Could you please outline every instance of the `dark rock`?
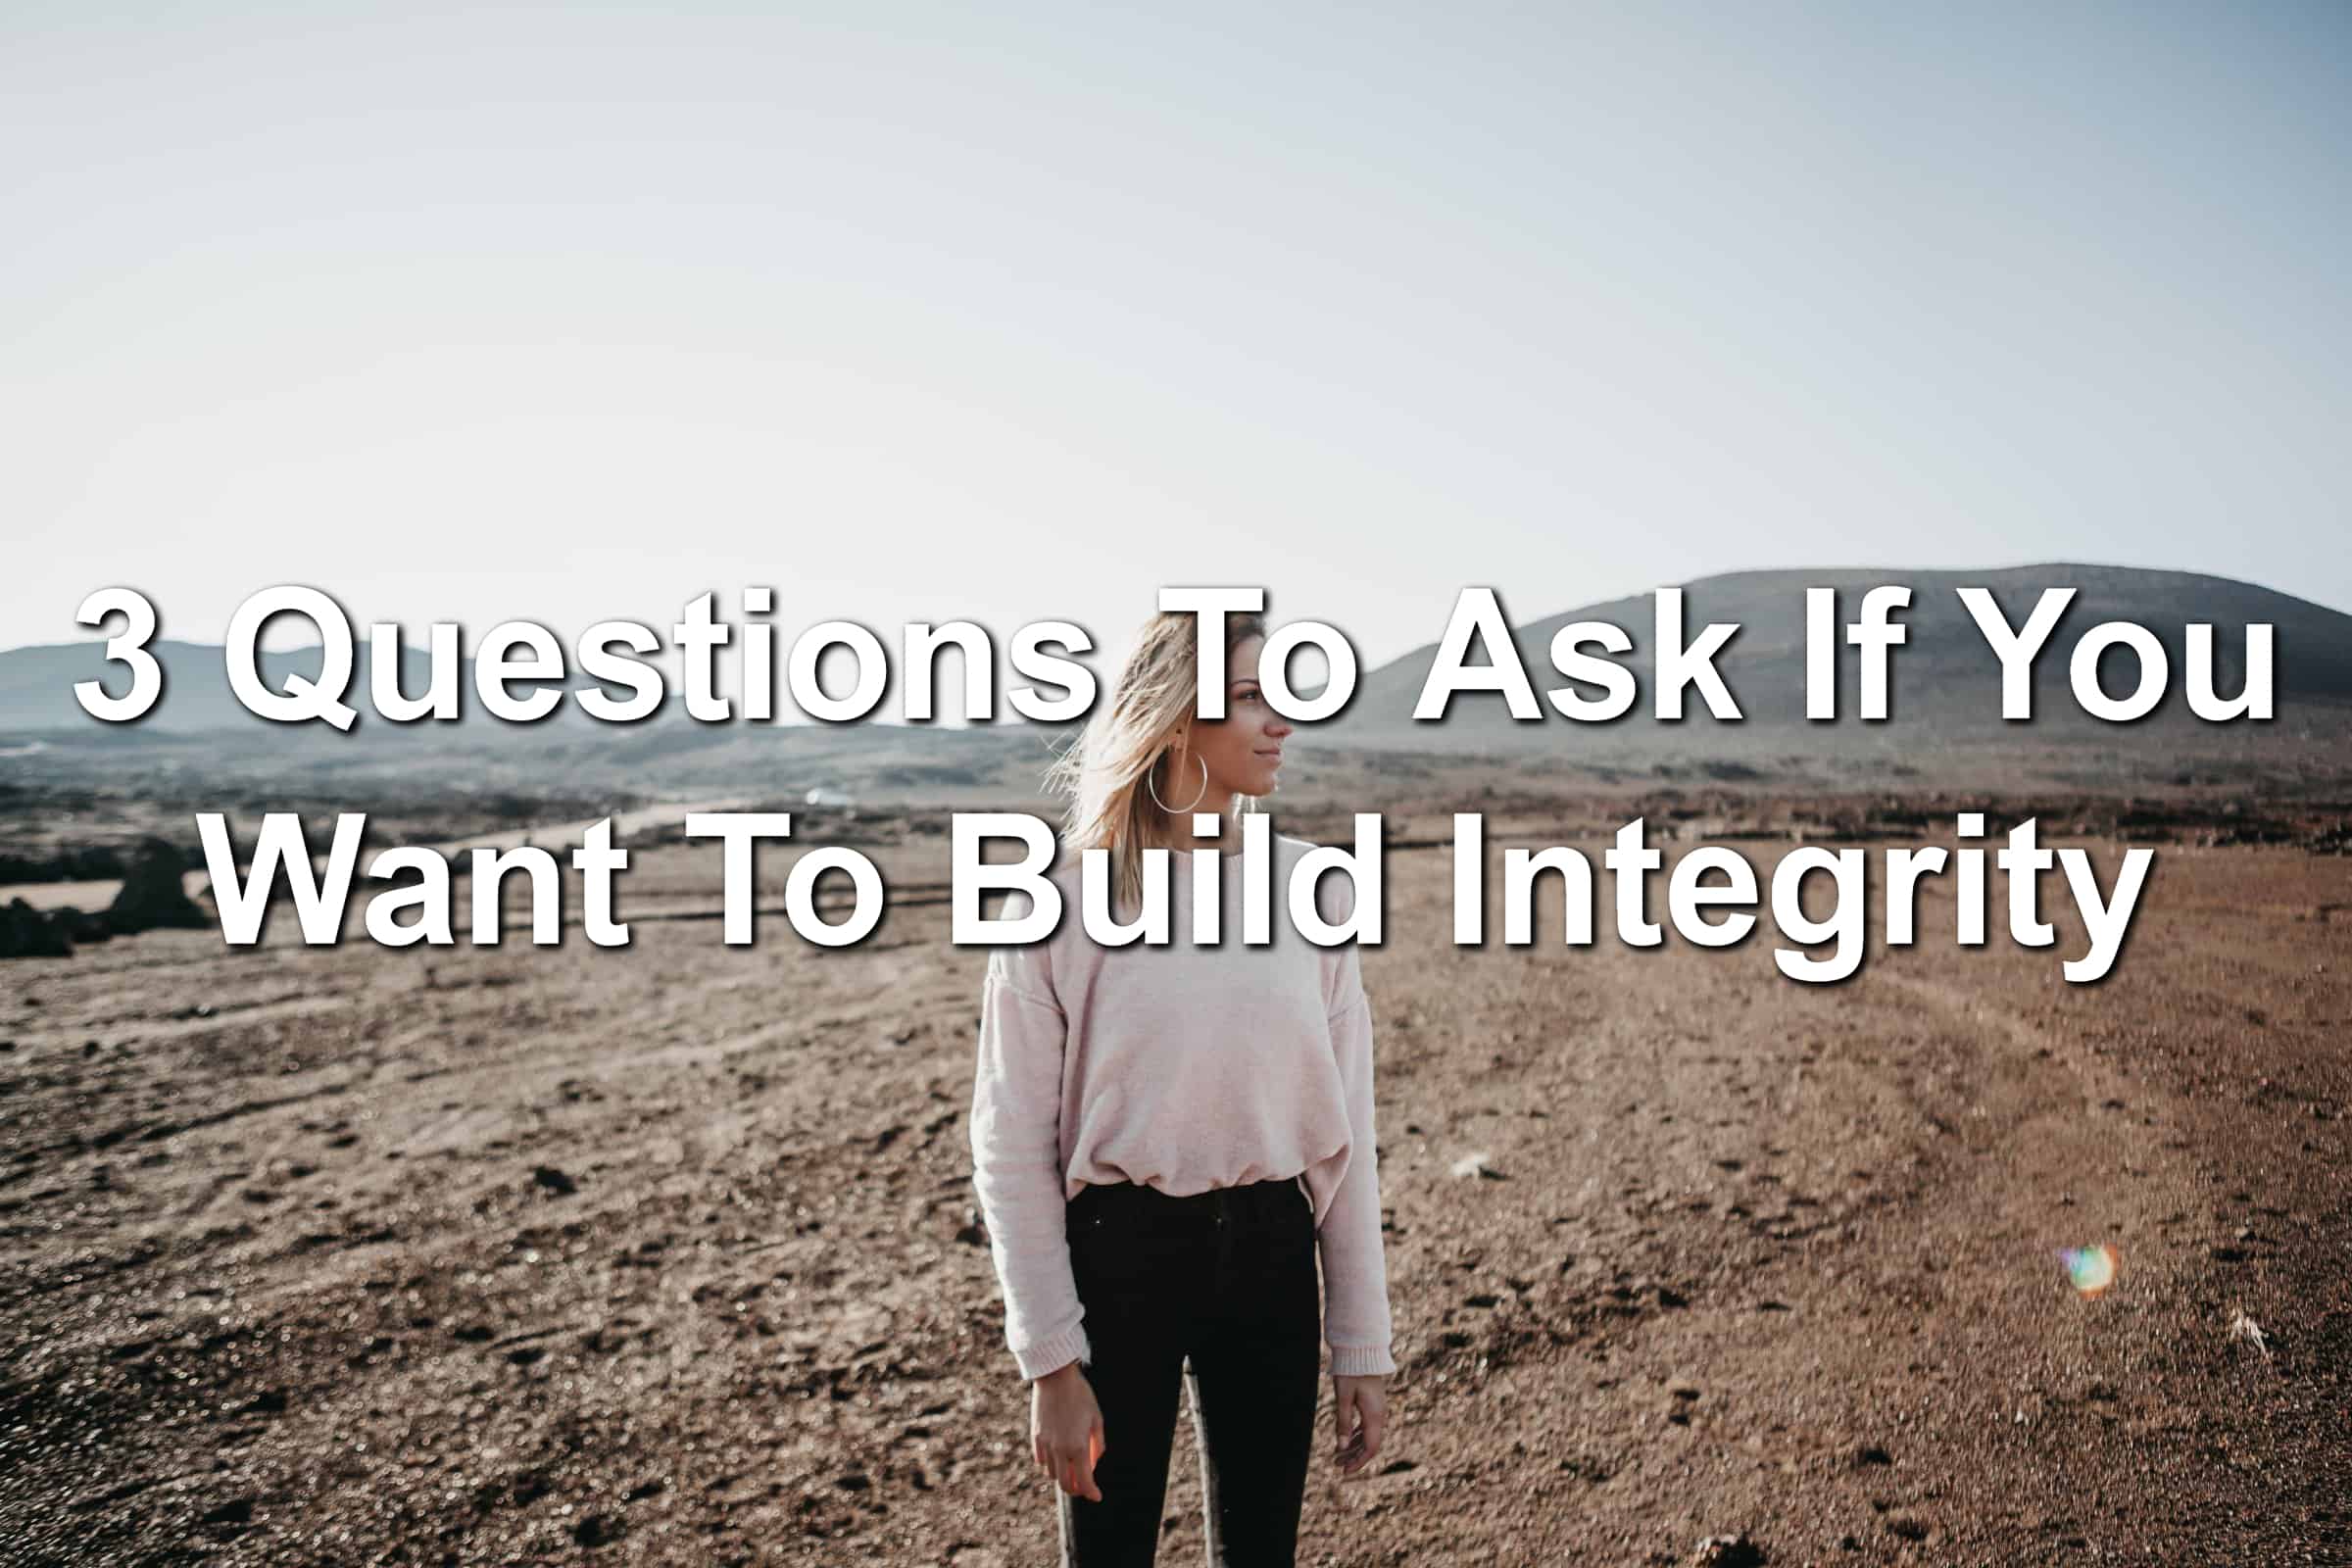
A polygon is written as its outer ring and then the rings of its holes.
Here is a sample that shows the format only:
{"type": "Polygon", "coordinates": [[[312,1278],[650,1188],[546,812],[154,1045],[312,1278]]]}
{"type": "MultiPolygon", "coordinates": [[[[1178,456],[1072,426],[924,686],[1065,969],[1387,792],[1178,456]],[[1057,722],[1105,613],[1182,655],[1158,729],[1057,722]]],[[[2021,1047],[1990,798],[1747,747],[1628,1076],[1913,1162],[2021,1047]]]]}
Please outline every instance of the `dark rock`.
{"type": "Polygon", "coordinates": [[[62,930],[70,943],[84,944],[104,943],[115,934],[106,916],[93,912],[86,912],[73,906],[63,906],[50,911],[49,918],[51,923],[62,930]]]}
{"type": "Polygon", "coordinates": [[[1743,1534],[1708,1537],[1700,1543],[1691,1560],[1693,1568],[1759,1568],[1766,1560],[1764,1553],[1743,1534]]]}
{"type": "Polygon", "coordinates": [[[201,1522],[205,1524],[244,1524],[250,1522],[253,1508],[253,1499],[241,1497],[219,1505],[204,1514],[201,1522]]]}
{"type": "Polygon", "coordinates": [[[180,851],[161,838],[149,838],[141,842],[118,895],[106,913],[106,920],[118,934],[129,934],[154,928],[205,928],[213,923],[185,892],[183,882],[185,858],[180,851]]]}
{"type": "Polygon", "coordinates": [[[72,956],[73,946],[66,929],[21,898],[16,898],[0,910],[0,958],[21,957],[63,957],[72,956]]]}

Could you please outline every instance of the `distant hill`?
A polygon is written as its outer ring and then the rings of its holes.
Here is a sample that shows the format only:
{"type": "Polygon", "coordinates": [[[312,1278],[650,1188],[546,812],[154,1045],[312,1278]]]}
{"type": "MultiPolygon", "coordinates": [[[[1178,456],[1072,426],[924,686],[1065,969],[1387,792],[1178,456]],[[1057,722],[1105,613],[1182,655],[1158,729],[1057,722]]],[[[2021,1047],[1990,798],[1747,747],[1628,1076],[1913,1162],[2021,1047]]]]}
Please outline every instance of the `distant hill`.
{"type": "MultiPolygon", "coordinates": [[[[111,695],[129,689],[130,673],[125,664],[106,659],[103,639],[0,651],[0,730],[103,729],[119,727],[101,723],[82,710],[73,688],[82,680],[99,679],[111,695]]],[[[232,693],[221,647],[162,638],[149,646],[166,674],[163,697],[147,715],[125,727],[189,732],[225,728],[287,731],[249,712],[232,693]]],[[[323,664],[323,649],[311,648],[260,655],[261,672],[273,689],[281,689],[293,673],[316,679],[323,664]]],[[[420,695],[429,683],[427,658],[421,649],[402,649],[402,690],[420,695]]],[[[357,654],[351,703],[365,714],[374,711],[365,696],[372,673],[372,660],[364,644],[357,654]]],[[[460,696],[469,712],[479,712],[471,688],[471,664],[467,660],[460,696]]]]}
{"type": "MultiPolygon", "coordinates": [[[[617,745],[659,734],[659,745],[697,748],[718,744],[730,731],[815,728],[799,722],[778,680],[776,725],[734,721],[708,723],[690,717],[674,681],[665,709],[642,721],[614,726],[592,718],[568,698],[542,720],[527,725],[498,718],[485,710],[475,688],[474,660],[461,655],[456,680],[461,717],[452,722],[424,719],[396,723],[380,718],[372,701],[372,661],[366,643],[356,650],[353,678],[343,697],[362,716],[348,733],[322,723],[291,725],[262,718],[236,700],[221,646],[162,639],[149,646],[165,672],[165,693],[146,716],[125,724],[103,723],[82,710],[73,688],[80,681],[98,678],[111,695],[129,690],[128,666],[105,658],[103,638],[0,651],[0,732],[128,733],[139,730],[169,731],[176,736],[228,729],[280,742],[292,737],[323,737],[337,741],[393,740],[413,747],[431,734],[439,745],[460,737],[495,742],[555,731],[596,735],[617,745]]],[[[260,673],[272,690],[282,690],[293,674],[316,680],[323,664],[323,649],[313,647],[260,655],[260,673]]],[[[429,687],[431,664],[424,650],[403,646],[399,689],[409,697],[421,697],[429,687]]],[[[600,683],[575,669],[552,684],[567,691],[593,690],[600,683]]],[[[885,712],[898,712],[904,683],[895,674],[882,706],[885,712]]],[[[842,680],[829,668],[824,678],[837,689],[842,680]]],[[[918,734],[948,726],[906,726],[918,734]]],[[[535,683],[516,681],[517,696],[535,683]]]]}
{"type": "MultiPolygon", "coordinates": [[[[232,694],[220,646],[161,639],[150,647],[166,670],[165,695],[147,716],[129,723],[104,723],[82,710],[73,691],[75,681],[101,678],[111,692],[127,689],[128,673],[93,641],[0,651],[0,804],[14,785],[98,787],[108,794],[146,799],[225,784],[318,795],[391,791],[423,799],[485,794],[613,790],[658,795],[729,790],[785,796],[819,787],[835,799],[859,796],[953,801],[975,795],[998,800],[1030,790],[1068,728],[1013,721],[957,728],[879,722],[850,724],[704,722],[691,718],[675,693],[664,710],[640,723],[609,724],[588,717],[568,699],[542,722],[523,724],[494,718],[480,709],[469,659],[458,678],[463,717],[455,723],[383,721],[368,699],[370,664],[363,649],[346,700],[363,714],[352,730],[275,723],[250,712],[232,694]]],[[[291,675],[318,676],[323,650],[316,647],[262,656],[263,676],[276,689],[291,675]]],[[[404,647],[402,690],[417,696],[428,684],[427,655],[404,647]]],[[[562,685],[576,690],[596,683],[576,673],[562,685]]]]}
{"type": "MultiPolygon", "coordinates": [[[[2188,743],[2235,749],[2252,737],[2290,745],[2309,726],[2329,737],[2352,731],[2352,616],[2256,585],[2193,573],[2056,563],[1992,571],[1829,568],[1732,573],[1682,584],[1687,641],[1713,621],[1741,627],[1715,662],[1744,716],[1719,722],[1689,688],[1682,721],[1654,720],[1653,598],[1646,594],[1567,611],[1515,626],[1514,641],[1538,694],[1564,684],[1548,660],[1552,634],[1573,621],[1601,621],[1623,627],[1635,649],[1613,659],[1636,674],[1641,696],[1629,717],[1603,724],[1572,722],[1552,712],[1541,723],[1514,721],[1498,694],[1458,695],[1442,721],[1411,717],[1439,651],[1436,641],[1366,674],[1348,710],[1329,725],[1329,741],[1355,747],[1478,754],[1552,753],[1566,761],[1636,761],[1674,757],[1855,759],[1934,754],[1960,745],[2081,745],[2146,751],[2188,743]],[[1858,617],[1864,592],[1883,583],[1910,586],[1912,604],[1894,617],[1908,629],[1908,642],[1894,651],[1891,717],[1884,723],[1859,721],[1858,678],[1850,650],[1841,660],[1839,720],[1816,723],[1805,718],[1804,601],[1807,587],[1836,588],[1841,621],[1858,617]],[[2159,712],[2136,724],[2106,723],[2081,714],[2068,683],[2071,650],[2083,633],[2111,619],[2136,622],[2162,641],[2173,670],[2172,693],[2159,712]],[[2188,713],[2180,695],[2187,623],[2214,624],[2221,693],[2238,691],[2247,624],[2274,625],[2277,717],[2270,723],[2207,724],[2188,713]],[[1965,585],[1988,588],[2013,626],[2022,624],[2045,587],[2077,589],[2036,666],[2034,719],[2025,724],[2001,719],[1999,664],[1954,590],[1965,585]]],[[[2128,656],[2114,655],[2108,679],[2119,693],[2136,678],[2128,656]]],[[[1526,594],[1498,587],[1506,616],[1520,610],[1526,594]]]]}
{"type": "MultiPolygon", "coordinates": [[[[1690,691],[1681,722],[1653,719],[1653,602],[1648,594],[1558,612],[1515,626],[1513,640],[1538,694],[1564,684],[1548,662],[1551,634],[1573,620],[1613,622],[1629,633],[1640,697],[1631,715],[1607,724],[1511,720],[1498,695],[1465,694],[1440,722],[1410,716],[1437,655],[1436,641],[1365,673],[1348,710],[1301,735],[1286,789],[1355,794],[1359,781],[1404,782],[1483,758],[1506,760],[1516,778],[1780,780],[1800,788],[1875,787],[1881,781],[2022,780],[2105,791],[2180,783],[2229,789],[2339,789],[2352,779],[2352,616],[2270,589],[2194,573],[2060,564],[1981,572],[1842,568],[1732,573],[1684,584],[1686,637],[1721,620],[1741,628],[1715,662],[1745,716],[1718,722],[1690,691]],[[1893,653],[1893,718],[1861,722],[1852,657],[1841,659],[1841,719],[1820,724],[1804,718],[1804,589],[1838,588],[1841,620],[1857,616],[1864,592],[1885,582],[1910,585],[1909,641],[1893,653]],[[2142,722],[2114,725],[2080,714],[2067,682],[2071,649],[2093,625],[2128,619],[2156,634],[2175,669],[2166,708],[2142,722]],[[2021,725],[2000,718],[2000,670],[1954,590],[1984,585],[2018,625],[2046,586],[2078,590],[2037,666],[2036,718],[2021,725]],[[2213,623],[2225,696],[2237,691],[2247,624],[2275,626],[2276,719],[2209,725],[2187,713],[2178,692],[2187,623],[2213,623]]],[[[140,796],[205,779],[337,792],[366,784],[429,794],[564,786],[659,793],[816,789],[933,803],[1025,795],[1071,729],[1011,720],[973,726],[697,723],[679,703],[641,725],[601,725],[567,700],[546,723],[516,726],[483,714],[465,670],[461,724],[382,722],[368,710],[365,659],[350,699],[367,715],[352,733],[267,723],[233,700],[220,647],[160,641],[168,693],[153,714],[133,725],[100,724],[73,697],[75,680],[123,675],[95,641],[0,652],[0,786],[82,781],[140,796]]],[[[318,672],[319,649],[264,656],[269,679],[318,672]]],[[[406,649],[403,690],[423,690],[426,656],[406,649]]],[[[1504,613],[1525,612],[1526,590],[1499,584],[1504,613]]],[[[2117,690],[2132,676],[2126,659],[2111,667],[2117,690]]]]}

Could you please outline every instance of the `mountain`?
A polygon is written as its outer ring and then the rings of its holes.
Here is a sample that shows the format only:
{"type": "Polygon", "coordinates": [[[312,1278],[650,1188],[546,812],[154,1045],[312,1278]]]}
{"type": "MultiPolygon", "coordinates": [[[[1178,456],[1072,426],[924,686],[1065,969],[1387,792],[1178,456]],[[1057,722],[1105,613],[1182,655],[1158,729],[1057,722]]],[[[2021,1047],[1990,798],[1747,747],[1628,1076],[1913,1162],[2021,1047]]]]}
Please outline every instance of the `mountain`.
{"type": "MultiPolygon", "coordinates": [[[[2085,745],[2143,750],[2182,745],[2238,752],[2253,738],[2274,746],[2352,734],[2352,616],[2263,587],[2196,573],[2054,563],[1983,572],[1850,568],[1736,572],[1682,584],[1686,644],[1715,621],[1740,627],[1714,662],[1743,717],[1715,719],[1694,687],[1685,689],[1682,720],[1654,719],[1654,598],[1646,594],[1563,612],[1513,627],[1518,657],[1538,694],[1566,685],[1549,662],[1551,636],[1568,623],[1598,620],[1624,629],[1634,651],[1610,658],[1636,675],[1640,696],[1628,716],[1609,722],[1572,722],[1548,708],[1540,723],[1513,720],[1499,694],[1458,694],[1441,720],[1411,716],[1440,650],[1436,641],[1365,674],[1348,711],[1328,723],[1330,743],[1362,748],[1491,754],[1553,753],[1568,760],[1634,764],[1656,758],[1881,759],[1973,745],[2085,745]],[[1859,720],[1858,659],[1841,650],[1839,719],[1821,723],[1805,718],[1805,589],[1836,588],[1839,622],[1858,619],[1865,592],[1884,583],[1911,587],[1911,606],[1893,614],[1908,640],[1892,652],[1889,720],[1859,720]],[[2118,619],[2145,627],[2165,648],[2171,677],[2164,705],[2144,720],[2118,724],[2082,714],[2070,688],[2071,650],[2092,627],[2118,619]],[[1964,585],[1987,588],[2012,626],[2022,625],[2045,587],[2077,589],[2035,665],[2034,719],[2018,723],[2002,719],[2000,664],[1955,591],[1964,585]],[[2183,698],[2186,626],[2194,621],[2215,626],[2216,689],[2227,699],[2240,690],[2247,625],[2274,625],[2275,719],[2207,724],[2188,711],[2183,698]]],[[[2122,695],[2137,681],[2136,665],[2127,653],[2111,652],[2102,664],[2110,690],[2122,695]]],[[[1490,662],[1474,646],[1470,662],[1490,662]]]]}
{"type": "MultiPolygon", "coordinates": [[[[82,680],[99,680],[109,694],[126,693],[132,676],[126,664],[107,659],[102,638],[0,651],[0,730],[154,729],[186,732],[254,726],[287,734],[291,727],[272,724],[248,711],[233,694],[221,647],[162,638],[148,647],[164,670],[164,692],[147,715],[121,725],[105,724],[82,710],[73,688],[82,680]]],[[[264,679],[276,691],[294,674],[316,680],[323,666],[323,648],[314,647],[283,652],[264,652],[257,662],[264,679]]],[[[401,689],[419,696],[429,682],[429,661],[422,649],[402,648],[401,689]]],[[[349,701],[365,714],[374,711],[366,695],[372,676],[372,657],[364,643],[357,652],[349,701]]],[[[479,714],[471,687],[471,662],[466,660],[461,681],[462,700],[468,714],[479,714]]],[[[370,727],[365,719],[354,732],[370,727]]]]}
{"type": "MultiPolygon", "coordinates": [[[[1730,573],[1683,584],[1686,642],[1715,621],[1740,627],[1714,662],[1744,717],[1718,721],[1691,689],[1679,722],[1653,718],[1653,601],[1648,594],[1553,613],[1513,628],[1512,641],[1538,694],[1566,685],[1549,664],[1551,634],[1576,620],[1614,623],[1628,634],[1639,699],[1629,715],[1607,723],[1512,720],[1497,694],[1460,694],[1440,721],[1411,717],[1438,652],[1436,641],[1365,673],[1347,711],[1302,733],[1292,788],[1351,793],[1360,780],[1411,780],[1462,759],[1502,758],[1516,775],[1775,778],[1813,789],[1891,779],[2028,778],[2104,790],[2158,783],[2333,789],[2352,775],[2352,616],[2245,582],[2182,572],[2054,563],[1986,572],[1846,568],[1730,573]],[[1887,582],[1912,588],[1912,605],[1894,616],[1909,638],[1892,652],[1892,719],[1859,720],[1857,660],[1841,644],[1839,720],[1804,718],[1804,597],[1807,587],[1837,588],[1840,621],[1856,618],[1866,590],[1887,582]],[[2172,676],[2164,708],[2143,721],[2112,724],[2081,713],[2068,683],[2072,648],[2092,627],[2116,619],[2146,627],[2165,647],[2172,676]],[[2034,719],[2018,724],[2000,718],[2000,665],[1954,591],[1973,584],[1989,590],[2012,625],[2022,624],[2045,587],[2077,589],[2036,665],[2034,719]],[[2276,718],[2209,724],[2187,712],[2181,696],[2186,625],[2212,623],[2223,696],[2238,692],[2247,624],[2275,627],[2276,718]]],[[[0,783],[91,779],[137,794],[199,778],[333,792],[369,784],[433,793],[570,787],[662,794],[827,790],[936,802],[1028,792],[1071,728],[1004,720],[979,725],[699,723],[677,700],[643,724],[600,724],[566,700],[545,723],[514,725],[481,712],[468,664],[461,676],[462,722],[392,724],[371,714],[364,655],[349,700],[366,714],[352,732],[267,723],[234,701],[220,647],[159,641],[167,697],[146,719],[109,726],[82,712],[72,692],[75,680],[126,676],[95,641],[0,653],[0,783]]],[[[269,680],[318,672],[318,648],[264,656],[269,680]]],[[[403,690],[424,689],[426,654],[403,649],[403,690]]],[[[2119,693],[2137,678],[2132,659],[2111,654],[2105,675],[2119,693]]],[[[1500,600],[1506,617],[1527,596],[1513,587],[1500,600]]],[[[1453,601],[1432,597],[1438,630],[1453,601]]]]}
{"type": "MultiPolygon", "coordinates": [[[[363,647],[345,699],[363,715],[351,730],[264,720],[236,701],[220,646],[160,639],[150,647],[165,670],[164,695],[145,717],[122,723],[103,722],[81,710],[73,686],[100,678],[110,691],[127,690],[129,672],[95,641],[0,651],[0,799],[13,787],[98,786],[109,794],[145,798],[222,786],[323,795],[389,790],[422,800],[456,795],[609,792],[657,794],[739,792],[778,798],[819,788],[837,799],[867,793],[949,802],[976,792],[996,799],[1029,790],[1069,728],[1013,721],[958,727],[874,722],[849,724],[704,722],[687,715],[681,694],[644,721],[622,724],[596,721],[567,698],[544,721],[518,724],[484,712],[474,690],[472,661],[461,661],[459,720],[393,723],[378,716],[369,698],[371,666],[363,647]]],[[[324,651],[313,648],[262,655],[261,674],[275,690],[294,674],[317,678],[324,651]]],[[[402,649],[402,690],[421,696],[429,681],[429,658],[421,649],[402,649]]],[[[558,684],[574,691],[597,683],[577,672],[558,684]]]]}
{"type": "MultiPolygon", "coordinates": [[[[525,723],[496,717],[484,710],[475,688],[474,660],[462,654],[455,662],[460,718],[448,722],[427,718],[396,723],[381,717],[372,702],[372,658],[367,643],[355,650],[353,677],[341,696],[361,716],[350,731],[339,731],[322,722],[290,724],[266,719],[246,709],[233,694],[222,646],[163,639],[149,646],[165,673],[164,693],[145,716],[119,724],[99,720],[79,707],[74,684],[96,678],[110,694],[128,691],[129,667],[105,657],[103,639],[0,650],[0,732],[126,733],[143,729],[182,735],[227,729],[270,737],[273,743],[302,736],[344,742],[394,740],[413,747],[428,734],[446,740],[564,731],[613,738],[663,733],[671,744],[694,748],[714,744],[730,730],[818,729],[797,721],[779,669],[774,703],[780,719],[775,725],[740,721],[705,722],[691,718],[673,676],[664,708],[643,720],[618,725],[592,718],[568,697],[542,720],[525,723]]],[[[323,649],[316,647],[261,654],[258,662],[265,684],[279,692],[295,674],[315,681],[323,665],[323,649]]],[[[403,696],[421,699],[430,685],[431,659],[424,649],[402,646],[399,684],[403,696]]],[[[544,683],[570,692],[595,689],[600,682],[575,668],[561,678],[543,683],[517,679],[511,685],[518,698],[544,683]]],[[[900,712],[904,693],[896,670],[884,694],[882,711],[900,712]]],[[[845,687],[840,665],[828,664],[821,677],[832,691],[845,687]]],[[[953,726],[904,725],[912,733],[937,732],[953,726]]],[[[900,728],[895,722],[875,721],[864,727],[900,728]]],[[[625,688],[613,687],[616,700],[630,695],[625,688]]],[[[955,695],[943,685],[941,702],[955,695]]]]}

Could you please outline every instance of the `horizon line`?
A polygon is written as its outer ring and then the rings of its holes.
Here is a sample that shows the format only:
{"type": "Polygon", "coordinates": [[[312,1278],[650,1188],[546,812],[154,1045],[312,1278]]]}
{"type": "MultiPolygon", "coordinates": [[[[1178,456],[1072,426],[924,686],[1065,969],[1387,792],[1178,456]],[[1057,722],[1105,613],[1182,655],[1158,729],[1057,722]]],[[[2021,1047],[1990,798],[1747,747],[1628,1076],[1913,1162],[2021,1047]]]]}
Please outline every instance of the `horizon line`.
{"type": "MultiPolygon", "coordinates": [[[[1907,575],[1954,575],[1970,572],[1996,574],[2037,570],[2082,569],[2188,576],[2269,592],[2336,614],[2352,616],[2352,612],[2268,583],[2184,567],[2131,565],[2091,561],[2036,561],[2004,565],[1931,566],[1883,568],[1864,565],[1743,567],[1655,583],[1652,587],[1542,613],[1513,623],[1513,630],[1667,588],[1688,589],[1700,584],[1741,577],[1888,571],[1888,582],[1899,586],[1907,575]]],[[[0,644],[0,655],[49,648],[73,648],[109,641],[103,631],[59,640],[0,644]]],[[[224,643],[161,636],[154,643],[174,643],[193,648],[224,648],[224,643]]],[[[1427,647],[1436,647],[1438,639],[1429,639],[1382,662],[1394,663],[1427,647]]],[[[285,649],[262,651],[296,655],[325,646],[321,643],[308,643],[285,649]]],[[[366,635],[354,635],[355,654],[363,656],[368,652],[366,635]]],[[[429,654],[429,648],[404,641],[400,649],[429,654]]],[[[993,637],[999,635],[993,628],[981,627],[993,637]]],[[[471,654],[461,656],[470,663],[471,654]]],[[[637,622],[651,627],[654,621],[637,622]]]]}

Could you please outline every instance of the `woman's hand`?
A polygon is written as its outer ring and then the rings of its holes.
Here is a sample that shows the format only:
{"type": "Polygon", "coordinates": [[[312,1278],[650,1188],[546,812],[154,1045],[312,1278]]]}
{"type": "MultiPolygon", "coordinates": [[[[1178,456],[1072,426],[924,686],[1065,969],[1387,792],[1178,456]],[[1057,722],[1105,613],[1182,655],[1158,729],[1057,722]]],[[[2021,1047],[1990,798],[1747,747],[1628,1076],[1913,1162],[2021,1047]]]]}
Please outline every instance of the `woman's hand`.
{"type": "Polygon", "coordinates": [[[1353,1475],[1379,1453],[1386,1422],[1385,1377],[1380,1375],[1354,1376],[1335,1375],[1335,1418],[1338,1447],[1337,1457],[1344,1475],[1353,1475]]]}
{"type": "Polygon", "coordinates": [[[1036,1380],[1033,1385],[1032,1443],[1035,1461],[1065,1493],[1099,1502],[1102,1500],[1093,1476],[1094,1466],[1105,1448],[1103,1423],[1096,1397],[1078,1363],[1073,1361],[1036,1380]]]}

